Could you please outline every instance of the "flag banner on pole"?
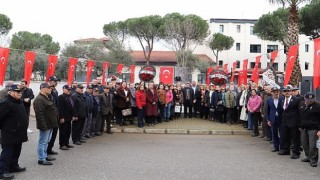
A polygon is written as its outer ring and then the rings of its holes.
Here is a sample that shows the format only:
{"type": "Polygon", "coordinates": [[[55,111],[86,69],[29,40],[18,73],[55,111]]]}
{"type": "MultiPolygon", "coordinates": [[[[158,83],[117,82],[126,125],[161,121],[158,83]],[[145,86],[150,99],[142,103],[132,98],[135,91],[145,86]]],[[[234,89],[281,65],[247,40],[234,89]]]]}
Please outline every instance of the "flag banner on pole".
{"type": "Polygon", "coordinates": [[[118,74],[121,75],[122,75],[122,73],[124,65],[122,64],[118,64],[117,69],[118,74]]]}
{"type": "Polygon", "coordinates": [[[245,59],[243,62],[243,72],[242,77],[243,75],[242,79],[243,83],[241,83],[247,85],[247,73],[248,59],[245,59]]]}
{"type": "Polygon", "coordinates": [[[254,69],[253,68],[252,73],[251,80],[257,84],[258,84],[259,76],[259,66],[261,58],[261,54],[260,56],[257,56],[256,59],[254,69]]]}
{"type": "Polygon", "coordinates": [[[209,67],[207,68],[206,79],[206,84],[209,85],[210,83],[210,73],[213,71],[213,67],[209,67]]]}
{"type": "Polygon", "coordinates": [[[233,62],[233,65],[231,78],[230,82],[234,82],[234,76],[236,68],[237,62],[233,62]]]}
{"type": "Polygon", "coordinates": [[[108,75],[108,70],[110,66],[110,63],[108,62],[103,62],[102,65],[102,85],[104,85],[105,86],[107,81],[108,75]]]}
{"type": "Polygon", "coordinates": [[[78,59],[76,58],[69,58],[68,74],[68,78],[67,82],[69,86],[70,86],[74,78],[75,70],[76,72],[76,67],[78,59]]]}
{"type": "Polygon", "coordinates": [[[54,75],[56,66],[58,60],[58,56],[54,55],[49,55],[48,60],[47,70],[46,77],[46,82],[48,82],[49,77],[54,75]]]}
{"type": "Polygon", "coordinates": [[[318,39],[314,39],[314,64],[313,81],[313,88],[316,89],[320,87],[320,38],[316,38],[318,39]]]}
{"type": "Polygon", "coordinates": [[[298,48],[299,50],[299,45],[293,45],[295,46],[290,46],[289,49],[287,57],[287,65],[285,70],[284,85],[284,86],[288,85],[294,66],[297,56],[298,48]]]}
{"type": "Polygon", "coordinates": [[[130,68],[130,83],[134,83],[135,73],[135,65],[131,65],[130,68]]]}
{"type": "Polygon", "coordinates": [[[25,54],[25,67],[24,78],[27,82],[28,87],[29,86],[32,73],[33,69],[33,65],[35,60],[36,55],[35,53],[30,51],[26,51],[25,54]]]}
{"type": "Polygon", "coordinates": [[[92,72],[92,71],[94,67],[95,62],[92,60],[88,60],[87,63],[87,68],[86,66],[87,71],[86,76],[86,81],[87,87],[89,85],[92,72]]]}
{"type": "Polygon", "coordinates": [[[160,81],[158,82],[163,82],[165,84],[172,84],[173,82],[174,71],[173,67],[160,67],[160,81]]]}
{"type": "Polygon", "coordinates": [[[273,64],[278,55],[278,50],[271,52],[271,63],[273,64]]]}
{"type": "Polygon", "coordinates": [[[8,64],[8,60],[10,51],[8,48],[0,48],[0,85],[2,86],[5,79],[7,64],[8,64]]]}
{"type": "Polygon", "coordinates": [[[226,74],[228,74],[228,64],[224,64],[223,68],[226,74]]]}

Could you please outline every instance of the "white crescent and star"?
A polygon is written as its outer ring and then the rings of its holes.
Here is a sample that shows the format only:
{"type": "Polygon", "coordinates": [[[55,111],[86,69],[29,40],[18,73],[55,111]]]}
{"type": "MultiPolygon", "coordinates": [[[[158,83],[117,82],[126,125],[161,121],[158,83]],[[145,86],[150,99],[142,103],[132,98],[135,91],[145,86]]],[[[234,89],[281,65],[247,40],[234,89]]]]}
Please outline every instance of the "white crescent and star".
{"type": "Polygon", "coordinates": [[[319,49],[316,53],[319,58],[320,56],[320,51],[319,49]]]}
{"type": "Polygon", "coordinates": [[[70,67],[71,71],[74,71],[74,65],[71,65],[70,67]]]}
{"type": "Polygon", "coordinates": [[[1,60],[2,64],[5,64],[5,58],[3,57],[1,57],[1,60]]]}
{"type": "Polygon", "coordinates": [[[50,63],[49,68],[52,69],[54,68],[54,64],[52,63],[50,63]]]}
{"type": "Polygon", "coordinates": [[[168,78],[168,75],[170,75],[170,71],[168,70],[164,70],[163,73],[164,76],[165,74],[165,78],[168,78]]]}
{"type": "Polygon", "coordinates": [[[291,62],[293,57],[294,59],[295,57],[295,56],[291,56],[289,59],[291,62]]]}

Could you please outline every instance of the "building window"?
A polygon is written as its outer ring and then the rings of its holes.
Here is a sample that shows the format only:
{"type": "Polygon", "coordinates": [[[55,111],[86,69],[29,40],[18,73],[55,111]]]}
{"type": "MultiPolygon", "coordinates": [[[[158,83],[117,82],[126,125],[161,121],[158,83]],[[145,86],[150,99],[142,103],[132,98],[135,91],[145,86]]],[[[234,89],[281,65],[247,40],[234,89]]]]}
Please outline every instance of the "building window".
{"type": "Polygon", "coordinates": [[[224,31],[224,25],[220,25],[219,28],[219,32],[223,33],[224,31]]]}
{"type": "Polygon", "coordinates": [[[309,63],[307,62],[305,62],[305,70],[308,70],[309,68],[309,63]]]}
{"type": "Polygon", "coordinates": [[[255,66],[255,62],[250,62],[250,68],[254,68],[255,66]]]}
{"type": "Polygon", "coordinates": [[[192,74],[188,74],[187,76],[187,80],[188,82],[192,82],[192,74]]]}
{"type": "Polygon", "coordinates": [[[219,60],[218,66],[219,65],[221,68],[223,65],[223,60],[219,60]]]}
{"type": "Polygon", "coordinates": [[[250,26],[250,35],[254,35],[253,28],[254,30],[254,26],[250,26]]]}
{"type": "Polygon", "coordinates": [[[278,50],[278,45],[267,45],[267,53],[270,53],[276,50],[278,50]]]}
{"type": "Polygon", "coordinates": [[[278,71],[278,63],[273,63],[272,65],[275,71],[278,71]]]}
{"type": "Polygon", "coordinates": [[[251,44],[250,47],[250,53],[261,53],[261,45],[255,44],[251,44]]]}
{"type": "Polygon", "coordinates": [[[309,52],[309,45],[307,44],[305,44],[305,52],[309,52]]]}
{"type": "Polygon", "coordinates": [[[284,63],[284,69],[286,69],[286,63],[284,63]]]}
{"type": "Polygon", "coordinates": [[[236,68],[240,68],[240,61],[239,60],[235,61],[237,62],[236,67],[236,68]]]}
{"type": "Polygon", "coordinates": [[[240,51],[240,43],[236,43],[236,51],[240,51]]]}
{"type": "Polygon", "coordinates": [[[241,26],[239,25],[237,25],[237,33],[241,33],[241,26]]]}
{"type": "Polygon", "coordinates": [[[205,80],[206,82],[206,78],[204,73],[200,73],[199,75],[198,73],[198,83],[201,84],[205,84],[206,83],[205,80]]]}

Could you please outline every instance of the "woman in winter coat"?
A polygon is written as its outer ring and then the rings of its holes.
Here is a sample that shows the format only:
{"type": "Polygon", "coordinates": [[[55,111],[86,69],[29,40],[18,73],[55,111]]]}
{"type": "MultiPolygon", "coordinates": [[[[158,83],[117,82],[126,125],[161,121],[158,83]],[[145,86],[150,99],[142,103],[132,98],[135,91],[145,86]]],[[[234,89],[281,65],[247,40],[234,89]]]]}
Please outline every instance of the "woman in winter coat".
{"type": "Polygon", "coordinates": [[[147,98],[146,105],[146,122],[148,125],[149,126],[154,126],[156,119],[156,118],[158,114],[158,97],[156,89],[154,88],[154,84],[152,81],[150,84],[149,82],[148,89],[146,91],[146,100],[147,98]]]}
{"type": "Polygon", "coordinates": [[[142,128],[144,125],[143,119],[145,118],[146,102],[146,93],[144,88],[145,88],[143,84],[140,84],[140,85],[137,90],[135,95],[136,99],[136,103],[138,114],[138,127],[142,128]]]}
{"type": "Polygon", "coordinates": [[[239,101],[239,106],[241,110],[240,113],[240,119],[242,122],[244,128],[247,128],[248,126],[248,117],[246,105],[247,99],[246,101],[247,93],[246,87],[243,83],[241,86],[241,95],[239,101]]]}
{"type": "Polygon", "coordinates": [[[262,103],[262,99],[257,93],[256,89],[252,89],[251,92],[251,96],[249,98],[247,108],[248,106],[248,110],[251,114],[252,121],[253,125],[253,132],[252,137],[258,136],[259,134],[258,127],[258,123],[261,118],[261,111],[260,111],[262,103]]]}
{"type": "Polygon", "coordinates": [[[129,108],[131,104],[130,105],[131,92],[127,86],[126,82],[122,82],[120,87],[118,88],[116,92],[117,92],[117,107],[119,108],[120,112],[120,126],[124,125],[128,125],[126,123],[126,120],[132,115],[124,116],[123,117],[122,111],[129,108]]]}
{"type": "Polygon", "coordinates": [[[165,122],[169,122],[170,115],[172,103],[173,101],[173,95],[172,91],[169,86],[170,85],[166,85],[165,88],[165,94],[166,102],[164,110],[164,120],[165,122]]]}

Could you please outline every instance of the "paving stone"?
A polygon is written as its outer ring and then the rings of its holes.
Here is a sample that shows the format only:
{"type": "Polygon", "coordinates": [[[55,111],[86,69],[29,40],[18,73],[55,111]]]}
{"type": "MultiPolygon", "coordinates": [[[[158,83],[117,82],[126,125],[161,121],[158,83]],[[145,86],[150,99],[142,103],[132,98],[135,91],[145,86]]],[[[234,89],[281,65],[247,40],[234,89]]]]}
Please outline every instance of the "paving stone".
{"type": "Polygon", "coordinates": [[[167,129],[167,134],[188,134],[188,130],[186,129],[167,129]]]}
{"type": "Polygon", "coordinates": [[[232,134],[237,135],[249,135],[253,132],[246,130],[232,130],[232,134]]]}
{"type": "Polygon", "coordinates": [[[210,131],[208,130],[189,130],[189,134],[191,134],[198,135],[196,134],[201,135],[206,135],[210,133],[210,131]]]}
{"type": "Polygon", "coordinates": [[[124,128],[123,131],[125,133],[141,133],[139,134],[144,133],[144,129],[138,128],[124,128]]]}
{"type": "Polygon", "coordinates": [[[148,134],[165,134],[166,133],[166,129],[145,129],[145,133],[148,134]]]}
{"type": "Polygon", "coordinates": [[[120,128],[111,128],[111,131],[115,133],[122,133],[122,129],[120,128]]]}
{"type": "Polygon", "coordinates": [[[213,130],[212,129],[211,134],[218,135],[231,135],[232,134],[232,130],[213,130]]]}

